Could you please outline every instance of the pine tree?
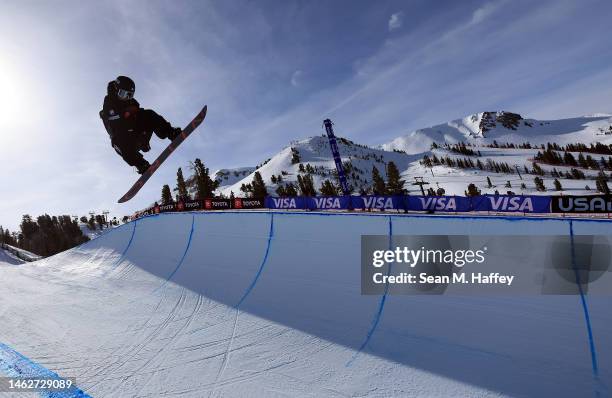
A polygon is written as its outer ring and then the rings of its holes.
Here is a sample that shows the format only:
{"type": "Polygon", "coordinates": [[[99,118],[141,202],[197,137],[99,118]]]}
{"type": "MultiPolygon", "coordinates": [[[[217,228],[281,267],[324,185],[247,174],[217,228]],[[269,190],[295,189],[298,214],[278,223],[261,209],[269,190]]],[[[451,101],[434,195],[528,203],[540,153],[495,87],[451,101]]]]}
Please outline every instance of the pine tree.
{"type": "Polygon", "coordinates": [[[96,215],[95,218],[96,223],[97,223],[100,230],[102,230],[105,224],[104,217],[101,215],[96,215]]]}
{"type": "Polygon", "coordinates": [[[196,189],[196,199],[212,198],[214,190],[218,187],[218,182],[211,179],[209,173],[209,169],[205,167],[201,160],[198,158],[196,158],[193,164],[194,177],[195,181],[196,189]]]}
{"type": "Polygon", "coordinates": [[[543,192],[546,191],[546,187],[545,187],[543,179],[539,177],[535,177],[534,180],[534,185],[535,183],[536,190],[543,192]]]}
{"type": "Polygon", "coordinates": [[[380,174],[376,166],[373,166],[372,173],[372,191],[374,195],[385,195],[386,193],[386,188],[385,183],[380,174]]]}
{"type": "Polygon", "coordinates": [[[302,196],[316,196],[316,191],[314,187],[314,183],[312,177],[309,175],[302,176],[298,175],[298,184],[300,192],[302,196]]]}
{"type": "Polygon", "coordinates": [[[600,171],[596,179],[596,187],[598,191],[603,193],[604,194],[609,195],[610,191],[609,187],[607,183],[607,178],[604,172],[600,171]]]}
{"type": "Polygon", "coordinates": [[[403,195],[405,192],[404,188],[405,181],[400,178],[400,174],[398,169],[394,163],[394,162],[390,161],[387,166],[387,183],[386,190],[388,194],[393,195],[403,195]]]}
{"type": "Polygon", "coordinates": [[[252,193],[254,198],[263,198],[268,195],[267,194],[267,189],[265,184],[262,178],[260,173],[257,171],[255,173],[251,184],[252,188],[252,193]]]}
{"type": "Polygon", "coordinates": [[[161,199],[162,205],[167,205],[172,203],[173,201],[172,194],[169,185],[165,184],[162,189],[161,195],[161,199]]]}
{"type": "Polygon", "coordinates": [[[290,183],[286,185],[285,190],[285,196],[290,197],[295,197],[299,194],[298,193],[293,183],[290,183]]]}
{"type": "Polygon", "coordinates": [[[561,182],[557,179],[555,179],[554,182],[554,186],[556,191],[561,191],[563,190],[561,182]]]}
{"type": "Polygon", "coordinates": [[[176,186],[175,190],[177,193],[177,199],[183,201],[190,200],[190,196],[189,196],[187,188],[183,175],[182,169],[179,166],[177,173],[177,188],[176,186]]]}
{"type": "Polygon", "coordinates": [[[327,179],[322,183],[320,190],[319,188],[321,195],[326,196],[337,196],[338,194],[337,188],[327,179]]]}
{"type": "Polygon", "coordinates": [[[291,161],[293,165],[294,164],[300,163],[300,155],[299,151],[295,148],[291,147],[292,157],[291,161]]]}
{"type": "Polygon", "coordinates": [[[537,163],[533,162],[533,173],[542,176],[544,176],[545,172],[544,171],[537,163]]]}
{"type": "Polygon", "coordinates": [[[96,226],[95,219],[93,215],[92,214],[88,220],[88,226],[90,230],[94,231],[96,230],[96,226]]]}
{"type": "Polygon", "coordinates": [[[489,176],[487,176],[487,180],[488,188],[492,188],[493,186],[491,180],[489,176]]]}
{"type": "Polygon", "coordinates": [[[578,160],[578,165],[583,168],[588,168],[588,164],[586,160],[586,159],[582,153],[579,153],[578,160]]]}
{"type": "Polygon", "coordinates": [[[477,196],[481,195],[481,191],[477,188],[475,184],[471,183],[470,183],[467,188],[467,191],[465,192],[466,196],[477,196]]]}

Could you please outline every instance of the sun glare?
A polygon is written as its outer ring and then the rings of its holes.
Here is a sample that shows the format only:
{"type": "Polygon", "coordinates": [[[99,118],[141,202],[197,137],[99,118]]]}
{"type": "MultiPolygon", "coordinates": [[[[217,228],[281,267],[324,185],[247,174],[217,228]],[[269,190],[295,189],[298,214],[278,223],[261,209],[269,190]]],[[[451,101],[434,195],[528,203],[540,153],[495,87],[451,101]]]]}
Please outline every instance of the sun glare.
{"type": "Polygon", "coordinates": [[[24,118],[27,118],[27,106],[26,101],[28,88],[25,81],[13,67],[0,62],[0,127],[16,127],[25,121],[24,118]]]}

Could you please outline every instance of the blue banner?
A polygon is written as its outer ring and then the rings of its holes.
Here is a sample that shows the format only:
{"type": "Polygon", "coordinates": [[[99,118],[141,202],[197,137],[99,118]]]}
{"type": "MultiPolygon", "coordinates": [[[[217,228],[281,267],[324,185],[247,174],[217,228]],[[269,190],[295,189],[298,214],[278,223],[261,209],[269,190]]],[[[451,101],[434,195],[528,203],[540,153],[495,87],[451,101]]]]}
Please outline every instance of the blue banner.
{"type": "Polygon", "coordinates": [[[306,197],[306,208],[314,210],[345,210],[351,208],[351,196],[341,196],[339,197],[306,197]]]}
{"type": "Polygon", "coordinates": [[[367,196],[308,197],[266,197],[264,207],[272,209],[299,209],[322,210],[345,210],[349,209],[368,210],[404,210],[428,212],[465,212],[476,211],[499,212],[544,213],[550,213],[551,197],[543,196],[519,196],[497,195],[486,195],[470,197],[454,196],[378,196],[371,195],[367,196]]]}
{"type": "Polygon", "coordinates": [[[271,209],[306,209],[307,207],[306,205],[308,197],[271,197],[267,196],[265,200],[265,207],[271,209]]]}
{"type": "Polygon", "coordinates": [[[511,212],[532,213],[550,213],[551,197],[545,196],[518,196],[496,195],[485,195],[472,198],[472,207],[473,211],[511,212]]]}
{"type": "Polygon", "coordinates": [[[406,206],[405,201],[403,196],[372,196],[351,196],[352,204],[354,209],[358,209],[369,210],[373,209],[382,210],[405,210],[406,206]]]}
{"type": "Polygon", "coordinates": [[[468,212],[471,208],[470,198],[466,197],[452,196],[408,196],[406,199],[408,210],[415,211],[431,211],[454,212],[468,212]]]}

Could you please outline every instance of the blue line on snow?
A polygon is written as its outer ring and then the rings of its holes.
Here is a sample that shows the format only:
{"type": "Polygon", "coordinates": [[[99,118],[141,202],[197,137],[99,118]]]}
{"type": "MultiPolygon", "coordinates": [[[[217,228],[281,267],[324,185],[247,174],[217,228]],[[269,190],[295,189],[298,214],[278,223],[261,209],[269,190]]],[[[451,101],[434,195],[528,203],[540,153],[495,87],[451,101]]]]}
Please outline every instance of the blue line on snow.
{"type": "MultiPolygon", "coordinates": [[[[389,284],[388,279],[385,284],[385,289],[380,301],[379,306],[371,325],[370,329],[367,334],[365,339],[357,351],[350,360],[346,364],[347,367],[351,365],[357,357],[359,353],[363,351],[369,342],[371,338],[376,330],[381,319],[384,308],[388,294],[389,288],[389,284]]],[[[391,216],[388,216],[389,230],[389,236],[388,249],[392,250],[393,229],[392,218],[391,216]]],[[[391,275],[392,264],[389,264],[387,275],[391,275]]]]}
{"type": "MultiPolygon", "coordinates": [[[[47,379],[64,380],[59,375],[34,362],[1,342],[0,344],[0,370],[9,377],[17,378],[38,377],[47,379]]],[[[40,396],[46,398],[90,398],[90,396],[74,385],[68,391],[39,392],[40,396]]]]}
{"type": "Polygon", "coordinates": [[[264,257],[256,274],[253,280],[239,301],[235,306],[235,308],[239,308],[247,297],[251,292],[256,284],[258,280],[261,275],[268,258],[272,240],[274,233],[274,213],[271,213],[270,225],[269,234],[268,238],[267,245],[264,257]]]}
{"type": "Polygon", "coordinates": [[[576,281],[578,287],[587,330],[592,364],[592,372],[595,379],[597,381],[599,372],[594,339],[592,331],[591,322],[585,295],[582,286],[579,271],[577,267],[574,240],[574,236],[573,223],[570,219],[569,225],[570,229],[571,259],[576,281]]]}
{"type": "Polygon", "coordinates": [[[166,286],[166,285],[172,278],[176,273],[182,265],[190,248],[193,236],[194,230],[195,218],[195,214],[192,214],[192,220],[191,227],[186,247],[185,246],[184,252],[181,258],[177,264],[175,268],[166,279],[163,284],[162,284],[151,293],[154,294],[166,286]]]}
{"type": "Polygon", "coordinates": [[[121,254],[121,255],[109,270],[106,271],[105,275],[109,273],[111,269],[115,269],[121,262],[124,258],[131,245],[134,238],[136,229],[137,223],[138,220],[134,220],[134,223],[130,238],[125,248],[121,254]]]}
{"type": "Polygon", "coordinates": [[[123,258],[131,246],[133,239],[134,238],[138,220],[135,220],[131,235],[127,245],[123,252],[122,252],[120,260],[123,259],[123,258]]]}
{"type": "Polygon", "coordinates": [[[188,241],[183,254],[179,262],[176,267],[169,276],[168,275],[167,281],[171,280],[171,279],[182,265],[190,248],[194,231],[195,215],[192,215],[192,220],[191,227],[188,239],[188,241]]]}

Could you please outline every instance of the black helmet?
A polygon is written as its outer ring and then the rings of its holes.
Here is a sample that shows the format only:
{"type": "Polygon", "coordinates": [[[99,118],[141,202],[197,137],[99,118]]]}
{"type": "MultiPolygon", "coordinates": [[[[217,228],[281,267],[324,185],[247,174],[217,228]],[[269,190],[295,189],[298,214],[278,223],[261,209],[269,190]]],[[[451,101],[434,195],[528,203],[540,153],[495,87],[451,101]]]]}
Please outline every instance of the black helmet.
{"type": "Polygon", "coordinates": [[[134,96],[135,89],[135,85],[134,81],[130,78],[126,76],[118,76],[113,83],[117,97],[121,100],[125,100],[124,101],[132,99],[134,96]]]}

